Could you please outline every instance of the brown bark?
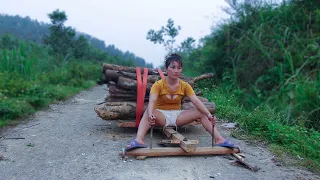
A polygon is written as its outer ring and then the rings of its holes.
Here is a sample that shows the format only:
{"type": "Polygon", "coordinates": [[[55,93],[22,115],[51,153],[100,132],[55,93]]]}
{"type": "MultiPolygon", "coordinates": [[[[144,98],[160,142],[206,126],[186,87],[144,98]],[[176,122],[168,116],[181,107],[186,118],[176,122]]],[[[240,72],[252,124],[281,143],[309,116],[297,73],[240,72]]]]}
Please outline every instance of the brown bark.
{"type": "Polygon", "coordinates": [[[127,94],[136,95],[136,91],[134,90],[130,90],[124,89],[114,84],[108,84],[109,93],[112,94],[127,94]]]}
{"type": "MultiPolygon", "coordinates": [[[[136,97],[117,97],[107,96],[109,97],[105,98],[105,101],[108,102],[136,102],[136,97]]],[[[149,99],[146,95],[145,100],[146,103],[147,101],[148,103],[149,99]]]]}
{"type": "Polygon", "coordinates": [[[195,82],[205,79],[214,77],[214,74],[212,73],[206,73],[208,74],[203,74],[194,78],[193,77],[193,82],[195,82]]]}
{"type": "MultiPolygon", "coordinates": [[[[115,82],[117,82],[118,78],[121,76],[125,76],[132,79],[136,79],[136,68],[134,67],[118,66],[120,65],[108,64],[104,63],[103,66],[102,71],[104,75],[105,73],[105,79],[106,81],[111,80],[115,82]]],[[[193,79],[183,75],[179,78],[187,82],[193,87],[194,87],[194,83],[203,79],[215,77],[213,73],[206,73],[208,74],[203,74],[197,77],[193,78],[193,79]]],[[[150,69],[149,67],[148,76],[148,82],[153,83],[156,81],[160,79],[158,71],[154,69],[150,69]]],[[[143,74],[143,68],[141,68],[141,74],[143,74]]],[[[165,71],[164,74],[166,75],[165,71]]]]}
{"type": "MultiPolygon", "coordinates": [[[[208,102],[208,99],[201,97],[197,96],[201,102],[208,102]]],[[[189,96],[188,98],[187,96],[183,98],[183,101],[184,103],[191,102],[189,98],[189,96]]]]}
{"type": "MultiPolygon", "coordinates": [[[[100,117],[105,120],[119,120],[134,119],[136,114],[136,103],[132,102],[106,102],[105,104],[99,105],[94,108],[94,109],[98,115],[100,117]]],[[[146,104],[145,102],[145,108],[143,109],[146,109],[146,104]]]]}
{"type": "MultiPolygon", "coordinates": [[[[215,103],[211,102],[203,102],[203,103],[205,106],[209,111],[209,112],[213,114],[214,112],[215,114],[216,107],[215,103]]],[[[193,109],[196,107],[192,104],[194,103],[189,102],[187,103],[183,103],[182,105],[182,109],[184,110],[188,110],[193,109]]]]}
{"type": "MultiPolygon", "coordinates": [[[[147,78],[147,82],[149,83],[153,83],[161,79],[162,78],[158,75],[148,75],[147,78]]],[[[133,79],[137,80],[136,73],[131,73],[120,71],[118,73],[125,77],[133,79]]]]}
{"type": "MultiPolygon", "coordinates": [[[[102,72],[105,73],[105,70],[109,69],[112,70],[127,72],[132,73],[136,73],[136,67],[129,67],[123,66],[112,64],[103,63],[103,65],[102,72]]],[[[151,75],[157,75],[159,74],[157,70],[148,68],[148,74],[151,75]]],[[[140,68],[141,70],[141,74],[143,74],[144,68],[140,68]]]]}
{"type": "MultiPolygon", "coordinates": [[[[122,88],[132,90],[136,90],[137,88],[137,81],[133,79],[123,77],[119,77],[117,85],[118,86],[122,88]]],[[[152,86],[152,84],[151,83],[147,83],[147,88],[146,86],[147,91],[151,91],[150,90],[152,86]]]]}
{"type": "MultiPolygon", "coordinates": [[[[136,74],[137,73],[133,73],[127,72],[113,70],[107,69],[104,72],[105,81],[114,81],[116,83],[118,82],[118,78],[121,77],[129,78],[135,80],[137,79],[136,74]]],[[[147,77],[147,81],[148,83],[152,83],[156,82],[156,81],[161,79],[159,75],[148,75],[147,77]]]]}

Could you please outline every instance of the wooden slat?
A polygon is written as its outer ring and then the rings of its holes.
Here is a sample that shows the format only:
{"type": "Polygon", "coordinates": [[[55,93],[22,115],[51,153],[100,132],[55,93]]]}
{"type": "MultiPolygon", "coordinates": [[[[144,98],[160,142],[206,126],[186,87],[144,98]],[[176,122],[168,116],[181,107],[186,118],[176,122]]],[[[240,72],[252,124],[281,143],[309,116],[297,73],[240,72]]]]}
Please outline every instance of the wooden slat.
{"type": "Polygon", "coordinates": [[[167,137],[171,138],[172,142],[175,143],[180,143],[180,147],[186,151],[187,152],[194,152],[196,149],[198,142],[199,144],[198,140],[189,140],[173,129],[171,128],[166,128],[164,131],[167,137]]]}
{"type": "MultiPolygon", "coordinates": [[[[177,147],[167,147],[148,149],[150,148],[141,148],[133,150],[126,152],[125,156],[146,156],[150,157],[167,156],[183,156],[202,155],[219,155],[226,154],[239,153],[238,149],[231,149],[223,147],[216,146],[214,147],[199,147],[193,152],[187,152],[182,149],[183,148],[177,147]]],[[[123,156],[122,152],[120,152],[120,156],[123,156]]]]}
{"type": "Polygon", "coordinates": [[[134,122],[128,122],[122,121],[118,121],[118,127],[126,127],[127,129],[127,127],[131,128],[135,128],[136,127],[136,123],[134,122]]]}

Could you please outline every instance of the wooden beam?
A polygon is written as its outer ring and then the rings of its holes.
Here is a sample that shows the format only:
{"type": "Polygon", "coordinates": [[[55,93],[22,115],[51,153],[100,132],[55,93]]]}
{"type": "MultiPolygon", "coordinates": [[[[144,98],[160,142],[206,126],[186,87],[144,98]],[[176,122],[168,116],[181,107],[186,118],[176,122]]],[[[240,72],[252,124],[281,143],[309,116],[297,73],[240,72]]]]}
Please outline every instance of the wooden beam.
{"type": "MultiPolygon", "coordinates": [[[[126,152],[125,156],[146,156],[150,157],[169,156],[183,156],[202,155],[217,155],[228,154],[237,153],[240,151],[237,149],[233,149],[222,147],[216,146],[214,147],[199,147],[193,152],[187,152],[182,149],[183,148],[177,147],[173,147],[153,148],[152,149],[146,148],[142,148],[136,149],[126,152]]],[[[123,156],[122,152],[120,152],[120,156],[123,156]]]]}
{"type": "Polygon", "coordinates": [[[136,127],[136,123],[134,122],[129,121],[131,122],[120,121],[119,119],[118,123],[118,127],[124,127],[135,128],[136,127]]]}
{"type": "Polygon", "coordinates": [[[198,142],[199,144],[198,140],[189,140],[173,129],[171,128],[166,128],[164,131],[167,137],[171,138],[172,142],[175,143],[179,143],[181,148],[185,150],[187,152],[194,152],[196,149],[198,142]]]}
{"type": "Polygon", "coordinates": [[[232,153],[233,156],[237,159],[239,163],[245,166],[249,169],[255,172],[259,170],[261,169],[257,166],[253,166],[249,164],[246,162],[245,162],[244,158],[239,155],[240,154],[232,153]]]}

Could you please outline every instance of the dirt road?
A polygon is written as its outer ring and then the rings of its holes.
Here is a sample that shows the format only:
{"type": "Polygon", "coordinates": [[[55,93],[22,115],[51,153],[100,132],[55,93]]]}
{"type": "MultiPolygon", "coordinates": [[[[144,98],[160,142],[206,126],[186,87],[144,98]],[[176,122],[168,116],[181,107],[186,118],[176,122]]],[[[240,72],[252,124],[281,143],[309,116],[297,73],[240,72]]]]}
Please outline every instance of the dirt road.
{"type": "MultiPolygon", "coordinates": [[[[255,179],[315,179],[320,178],[308,171],[292,167],[283,167],[274,161],[274,156],[262,147],[250,146],[243,141],[229,138],[242,147],[246,156],[246,161],[261,168],[257,173],[241,167],[231,165],[231,156],[205,156],[148,158],[144,160],[137,160],[132,156],[125,162],[119,157],[119,152],[127,142],[135,137],[136,130],[127,128],[117,128],[116,122],[101,120],[93,110],[95,104],[103,101],[106,94],[106,86],[97,86],[91,89],[82,92],[66,101],[51,105],[48,109],[40,111],[16,127],[1,129],[0,150],[0,179],[84,179],[125,179],[185,179],[189,180],[222,179],[244,179],[248,180],[255,179]]],[[[210,135],[200,126],[191,126],[186,129],[181,128],[180,132],[190,139],[198,139],[200,142],[199,146],[211,146],[210,135]]],[[[158,130],[154,133],[157,140],[162,138],[162,131],[158,130]]],[[[221,130],[223,135],[228,137],[229,133],[227,130],[221,130]]],[[[144,141],[149,143],[149,134],[144,141]]]]}

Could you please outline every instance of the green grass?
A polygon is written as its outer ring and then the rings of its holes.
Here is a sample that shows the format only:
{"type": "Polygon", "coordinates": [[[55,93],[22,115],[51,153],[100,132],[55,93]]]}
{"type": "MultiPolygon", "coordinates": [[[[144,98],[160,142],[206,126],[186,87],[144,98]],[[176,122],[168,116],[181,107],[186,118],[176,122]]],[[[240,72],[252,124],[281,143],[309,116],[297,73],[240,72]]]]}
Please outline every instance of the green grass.
{"type": "Polygon", "coordinates": [[[308,129],[302,126],[294,125],[289,125],[283,124],[286,118],[286,114],[280,113],[274,110],[266,104],[262,104],[252,110],[247,110],[241,106],[241,103],[234,94],[224,87],[220,87],[213,84],[212,81],[201,81],[196,86],[204,91],[204,96],[217,105],[217,116],[235,122],[239,123],[241,131],[238,133],[234,133],[236,136],[243,135],[252,139],[259,139],[282,150],[279,152],[287,153],[293,158],[297,159],[298,164],[302,165],[316,172],[320,172],[320,155],[319,151],[320,147],[320,133],[313,129],[308,129]]]}
{"type": "Polygon", "coordinates": [[[84,89],[90,88],[96,84],[93,80],[89,80],[84,82],[81,86],[76,87],[63,85],[50,85],[40,86],[41,90],[38,90],[38,92],[30,95],[25,94],[18,97],[10,97],[12,98],[4,97],[0,98],[0,127],[10,124],[11,122],[16,123],[18,122],[18,119],[24,118],[31,114],[40,109],[48,106],[48,105],[57,101],[64,100],[73,95],[79,92],[84,89]]]}
{"type": "Polygon", "coordinates": [[[316,1],[284,1],[278,5],[272,4],[267,1],[262,2],[257,0],[253,0],[245,4],[239,1],[227,1],[230,3],[236,3],[228,10],[233,11],[232,18],[213,28],[212,33],[202,40],[203,45],[196,48],[189,56],[185,55],[183,59],[185,64],[184,69],[187,75],[194,76],[195,73],[203,73],[212,72],[216,74],[215,81],[218,84],[223,84],[229,92],[235,96],[244,108],[251,111],[258,106],[265,104],[277,113],[283,114],[285,118],[280,118],[281,124],[307,127],[305,128],[320,130],[320,47],[320,28],[319,24],[320,10],[320,3],[316,1]]]}
{"type": "Polygon", "coordinates": [[[50,58],[42,59],[42,54],[36,54],[32,51],[25,51],[23,44],[17,49],[7,50],[9,49],[0,50],[0,118],[0,126],[4,126],[17,121],[54,102],[65,99],[75,94],[84,89],[94,86],[101,75],[101,65],[86,61],[73,60],[60,66],[52,66],[50,58]]]}

